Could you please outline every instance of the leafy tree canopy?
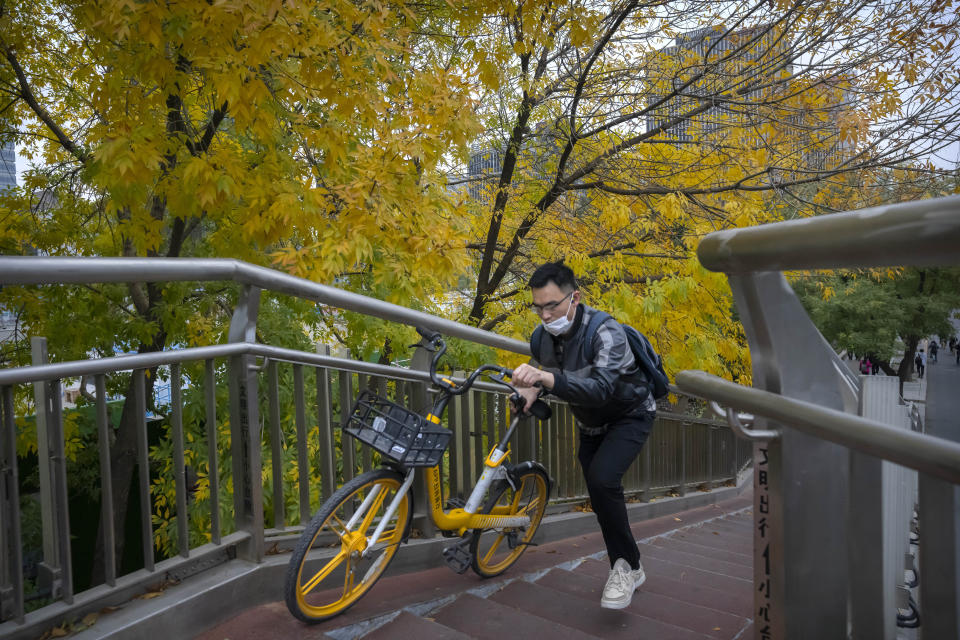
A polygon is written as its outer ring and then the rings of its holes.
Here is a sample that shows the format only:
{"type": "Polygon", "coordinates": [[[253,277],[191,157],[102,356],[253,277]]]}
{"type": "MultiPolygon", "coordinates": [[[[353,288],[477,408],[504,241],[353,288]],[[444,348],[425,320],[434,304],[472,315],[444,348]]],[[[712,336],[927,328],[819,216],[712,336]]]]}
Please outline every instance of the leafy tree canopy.
{"type": "MultiPolygon", "coordinates": [[[[914,355],[921,340],[931,336],[939,336],[942,342],[954,334],[950,319],[960,311],[960,268],[912,268],[799,275],[793,279],[793,287],[819,330],[835,348],[879,360],[888,374],[897,374],[905,382],[911,373],[914,355]],[[887,363],[903,356],[896,371],[887,363]]],[[[900,171],[874,192],[875,204],[943,196],[960,191],[958,179],[932,179],[923,172],[900,171]]]]}
{"type": "Polygon", "coordinates": [[[478,104],[486,128],[477,147],[484,161],[463,168],[460,180],[474,207],[470,242],[473,288],[463,291],[464,314],[479,325],[525,337],[537,319],[524,312],[526,279],[538,263],[563,257],[582,278],[587,303],[609,310],[650,334],[672,370],[695,367],[746,380],[749,368],[741,334],[731,317],[726,278],[701,270],[694,252],[701,237],[711,231],[865,206],[893,175],[889,168],[916,168],[935,175],[940,170],[922,160],[957,140],[960,111],[956,107],[958,15],[949,3],[884,2],[742,2],[504,3],[460,45],[466,51],[482,51],[479,69],[490,81],[478,104]]]}
{"type": "Polygon", "coordinates": [[[888,373],[896,373],[906,380],[919,341],[930,336],[940,336],[943,341],[952,334],[951,317],[960,307],[960,269],[923,269],[909,268],[882,274],[860,273],[831,274],[814,278],[800,278],[794,285],[812,320],[831,344],[839,350],[844,349],[859,356],[868,355],[884,364],[905,354],[905,366],[896,370],[888,369],[888,373]]]}

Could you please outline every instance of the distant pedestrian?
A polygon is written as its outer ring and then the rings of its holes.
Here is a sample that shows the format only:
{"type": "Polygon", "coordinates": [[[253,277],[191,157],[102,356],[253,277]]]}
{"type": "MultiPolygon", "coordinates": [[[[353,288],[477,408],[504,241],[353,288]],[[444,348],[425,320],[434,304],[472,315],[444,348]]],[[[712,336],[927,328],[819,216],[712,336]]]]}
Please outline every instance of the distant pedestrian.
{"type": "Polygon", "coordinates": [[[880,365],[879,360],[875,359],[871,361],[871,371],[872,375],[878,375],[878,374],[880,370],[880,365]]]}
{"type": "Polygon", "coordinates": [[[937,357],[939,346],[936,341],[931,341],[929,348],[929,352],[932,364],[937,362],[937,357]]]}
{"type": "Polygon", "coordinates": [[[915,361],[916,368],[918,375],[919,379],[923,379],[926,363],[926,352],[922,349],[916,354],[915,361]]]}
{"type": "Polygon", "coordinates": [[[868,375],[870,374],[872,364],[870,360],[867,356],[865,356],[859,360],[859,370],[861,374],[868,375]]]}

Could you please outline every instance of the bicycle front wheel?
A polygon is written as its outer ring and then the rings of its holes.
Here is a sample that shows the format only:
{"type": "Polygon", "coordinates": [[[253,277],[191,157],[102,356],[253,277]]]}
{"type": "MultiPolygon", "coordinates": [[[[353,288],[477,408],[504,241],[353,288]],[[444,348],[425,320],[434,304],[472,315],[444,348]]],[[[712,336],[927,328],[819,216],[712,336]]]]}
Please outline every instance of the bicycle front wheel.
{"type": "Polygon", "coordinates": [[[305,622],[314,623],[339,615],[359,600],[378,580],[393,558],[409,527],[412,514],[410,495],[407,491],[377,540],[370,540],[403,482],[403,475],[385,468],[364,473],[345,484],[328,499],[304,530],[291,557],[286,573],[284,590],[287,607],[294,616],[305,622]]]}
{"type": "Polygon", "coordinates": [[[500,481],[492,487],[482,513],[497,515],[528,515],[530,522],[525,526],[474,530],[470,547],[473,570],[482,577],[494,577],[504,572],[517,560],[534,538],[543,516],[549,499],[550,479],[545,470],[537,465],[516,469],[510,474],[515,487],[504,481],[500,481]]]}

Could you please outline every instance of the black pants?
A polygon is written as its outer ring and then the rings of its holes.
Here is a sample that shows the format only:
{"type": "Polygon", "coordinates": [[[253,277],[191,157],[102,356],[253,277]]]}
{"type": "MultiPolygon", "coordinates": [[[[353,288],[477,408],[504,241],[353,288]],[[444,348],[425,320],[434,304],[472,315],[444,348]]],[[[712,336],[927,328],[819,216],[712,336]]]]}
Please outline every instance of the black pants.
{"type": "Polygon", "coordinates": [[[639,566],[640,556],[628,519],[622,483],[622,477],[639,454],[652,428],[653,416],[646,419],[626,418],[610,424],[606,433],[599,435],[588,435],[581,433],[578,457],[586,482],[592,505],[603,535],[611,567],[618,558],[624,558],[635,571],[639,566]]]}

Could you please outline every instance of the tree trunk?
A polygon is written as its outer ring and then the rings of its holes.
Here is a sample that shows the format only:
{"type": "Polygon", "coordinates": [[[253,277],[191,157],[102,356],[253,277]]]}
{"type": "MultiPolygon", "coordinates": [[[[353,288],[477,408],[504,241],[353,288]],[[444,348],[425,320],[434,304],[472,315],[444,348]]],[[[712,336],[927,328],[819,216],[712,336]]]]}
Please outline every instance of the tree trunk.
{"type": "Polygon", "coordinates": [[[905,340],[906,344],[904,352],[904,356],[900,363],[897,372],[900,382],[900,391],[902,396],[903,388],[903,384],[908,381],[914,370],[914,362],[917,346],[920,340],[919,336],[907,336],[905,340]]]}

